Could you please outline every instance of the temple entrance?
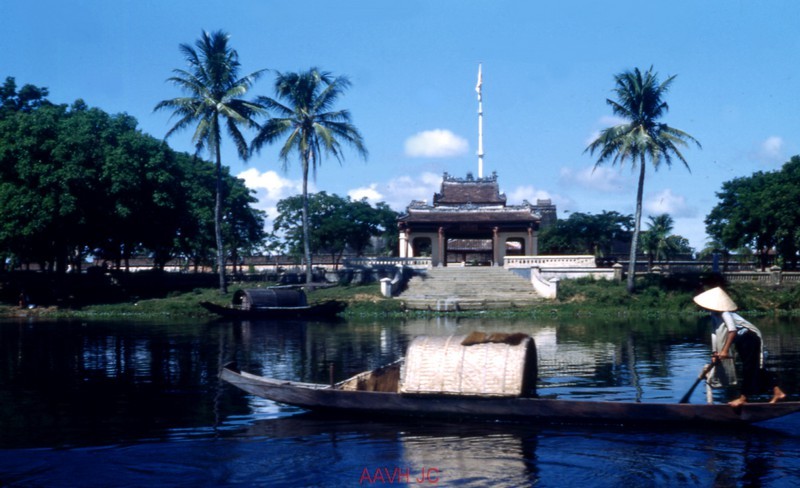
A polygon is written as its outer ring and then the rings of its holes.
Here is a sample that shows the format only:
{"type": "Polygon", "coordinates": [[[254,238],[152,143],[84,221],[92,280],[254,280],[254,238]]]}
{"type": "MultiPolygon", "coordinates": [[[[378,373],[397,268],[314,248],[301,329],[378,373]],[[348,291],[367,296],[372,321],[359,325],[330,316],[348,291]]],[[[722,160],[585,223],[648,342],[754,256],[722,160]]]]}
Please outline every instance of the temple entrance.
{"type": "Polygon", "coordinates": [[[493,252],[492,239],[475,239],[452,238],[447,239],[446,252],[446,261],[448,265],[455,264],[460,264],[464,266],[490,266],[492,263],[493,252]]]}
{"type": "Polygon", "coordinates": [[[505,247],[505,256],[520,256],[525,255],[525,244],[524,239],[518,238],[510,238],[506,240],[505,247]]]}
{"type": "Polygon", "coordinates": [[[504,194],[500,193],[496,173],[489,177],[476,179],[469,173],[466,178],[455,178],[445,173],[440,192],[434,194],[433,206],[421,201],[413,201],[398,219],[400,258],[430,256],[432,266],[460,265],[465,266],[502,266],[505,255],[530,256],[538,254],[538,233],[543,220],[548,222],[555,221],[555,206],[548,200],[539,200],[535,206],[526,201],[519,205],[508,205],[504,194]]]}
{"type": "Polygon", "coordinates": [[[426,237],[422,237],[413,239],[412,244],[412,248],[413,252],[412,256],[417,257],[429,257],[432,255],[432,251],[433,247],[431,239],[426,237]]]}

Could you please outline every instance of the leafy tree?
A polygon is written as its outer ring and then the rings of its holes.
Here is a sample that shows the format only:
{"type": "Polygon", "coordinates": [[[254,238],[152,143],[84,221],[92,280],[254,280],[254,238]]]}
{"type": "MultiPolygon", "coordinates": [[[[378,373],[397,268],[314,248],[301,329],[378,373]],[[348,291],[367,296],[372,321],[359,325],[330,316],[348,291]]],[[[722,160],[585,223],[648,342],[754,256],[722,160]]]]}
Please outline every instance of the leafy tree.
{"type": "Polygon", "coordinates": [[[648,259],[648,264],[651,269],[655,259],[668,261],[671,257],[682,254],[691,254],[695,251],[689,244],[689,240],[681,236],[672,234],[674,226],[674,219],[667,214],[663,214],[656,216],[649,216],[648,229],[640,235],[641,241],[641,246],[648,259]]]}
{"type": "Polygon", "coordinates": [[[389,256],[399,256],[399,234],[397,224],[398,212],[393,210],[384,202],[377,202],[375,209],[378,215],[378,226],[381,231],[380,238],[382,242],[382,248],[384,253],[389,256]]]}
{"type": "Polygon", "coordinates": [[[265,227],[266,212],[254,208],[250,205],[257,203],[258,199],[254,197],[254,190],[247,189],[243,179],[228,177],[225,180],[227,188],[226,192],[229,202],[223,219],[224,223],[223,230],[225,241],[229,243],[230,257],[235,266],[243,255],[252,255],[261,251],[260,247],[266,237],[265,227]]]}
{"type": "Polygon", "coordinates": [[[70,264],[78,266],[88,252],[118,261],[139,248],[169,248],[175,234],[175,203],[183,200],[174,194],[172,180],[175,168],[169,164],[170,151],[166,145],[137,131],[135,119],[124,114],[112,116],[96,108],[89,108],[80,100],[70,107],[46,105],[29,112],[19,111],[0,120],[0,208],[4,216],[0,231],[0,247],[23,262],[38,262],[42,267],[64,272],[70,264]]]}
{"type": "Polygon", "coordinates": [[[105,241],[98,245],[120,268],[122,260],[128,270],[128,261],[133,255],[148,252],[153,256],[156,268],[161,269],[175,254],[175,239],[187,210],[185,189],[178,183],[184,174],[174,153],[161,141],[135,130],[136,122],[132,117],[125,116],[108,129],[112,133],[119,130],[119,134],[105,149],[98,184],[106,201],[114,205],[100,205],[94,222],[106,221],[108,226],[95,228],[105,241]]]}
{"type": "Polygon", "coordinates": [[[669,238],[674,227],[674,219],[667,214],[662,214],[657,216],[649,216],[648,230],[644,232],[640,235],[641,246],[648,259],[648,264],[651,269],[655,259],[667,259],[672,253],[670,246],[674,241],[670,242],[669,238]]]}
{"type": "Polygon", "coordinates": [[[44,267],[62,272],[66,271],[71,252],[80,247],[82,236],[87,235],[88,209],[79,203],[82,198],[91,198],[95,195],[91,184],[96,174],[92,163],[98,156],[99,143],[78,149],[84,135],[79,128],[87,118],[80,111],[73,113],[65,106],[43,108],[32,112],[19,112],[3,118],[0,130],[0,166],[2,170],[2,210],[3,218],[0,242],[7,251],[23,260],[32,260],[44,267]]]}
{"type": "MultiPolygon", "coordinates": [[[[189,260],[196,270],[202,265],[209,265],[215,261],[215,248],[213,208],[210,203],[215,192],[216,180],[215,164],[200,160],[187,154],[177,153],[176,158],[179,164],[181,177],[179,183],[185,196],[184,205],[186,212],[180,215],[182,219],[179,228],[179,233],[176,239],[177,252],[189,260]]],[[[223,222],[223,237],[228,246],[228,256],[236,263],[239,256],[257,251],[264,238],[264,213],[251,207],[256,200],[244,184],[243,180],[231,176],[227,168],[223,168],[223,178],[224,192],[228,195],[223,222]]]]}
{"type": "Polygon", "coordinates": [[[262,96],[257,99],[273,116],[261,128],[252,143],[253,150],[258,151],[265,145],[286,137],[279,154],[286,171],[290,155],[294,152],[299,156],[302,170],[302,224],[304,255],[306,263],[306,279],[309,283],[312,278],[312,251],[308,190],[309,171],[316,175],[317,166],[321,163],[323,155],[332,155],[341,163],[343,158],[342,143],[352,146],[366,160],[367,152],[361,135],[351,121],[351,116],[348,110],[333,110],[335,103],[351,84],[345,76],[333,77],[331,73],[312,68],[308,71],[299,73],[279,73],[275,83],[276,98],[262,96]]]}
{"type": "MultiPolygon", "coordinates": [[[[347,250],[363,256],[373,237],[380,235],[385,231],[383,227],[388,207],[384,204],[373,207],[364,199],[357,201],[324,192],[308,195],[309,221],[309,245],[313,253],[330,255],[333,262],[337,265],[347,250]]],[[[304,240],[302,212],[304,200],[301,194],[279,201],[277,205],[278,215],[274,222],[275,230],[284,234],[290,253],[299,257],[304,253],[304,240]]]]}
{"type": "Polygon", "coordinates": [[[800,209],[797,204],[800,199],[800,157],[794,156],[777,172],[757,172],[748,177],[741,177],[723,183],[721,191],[716,194],[720,200],[705,219],[707,233],[727,251],[739,250],[745,247],[759,255],[761,269],[764,270],[768,264],[770,250],[776,250],[783,261],[796,268],[800,243],[800,232],[796,224],[800,221],[800,209]]]}
{"type": "Polygon", "coordinates": [[[0,117],[3,113],[14,112],[29,112],[49,103],[46,98],[50,91],[45,87],[39,87],[29,84],[24,85],[18,90],[14,77],[7,77],[0,89],[0,117]]]}
{"type": "Polygon", "coordinates": [[[662,162],[671,167],[674,156],[689,169],[688,164],[679,149],[693,142],[700,148],[699,142],[688,134],[659,121],[668,110],[668,105],[663,99],[676,76],[672,76],[660,83],[652,67],[643,74],[637,67],[632,71],[626,71],[615,76],[617,100],[606,99],[614,114],[623,118],[628,122],[604,129],[601,133],[586,149],[591,154],[599,153],[595,167],[609,161],[613,165],[618,164],[622,166],[629,159],[632,169],[639,165],[639,174],[636,199],[636,206],[627,280],[627,290],[633,293],[637,247],[640,229],[646,161],[650,160],[655,171],[659,168],[662,162]]]}
{"type": "Polygon", "coordinates": [[[224,293],[228,290],[225,275],[225,253],[223,241],[223,185],[221,153],[220,149],[223,126],[236,146],[239,156],[245,160],[249,157],[248,146],[239,127],[255,128],[259,125],[253,119],[262,110],[259,105],[241,98],[264,71],[260,70],[239,79],[240,64],[237,51],[228,46],[229,36],[221,31],[209,33],[204,31],[193,47],[187,44],[181,44],[180,49],[189,65],[189,70],[177,69],[172,72],[176,75],[167,79],[185,92],[187,96],[162,101],[156,105],[155,110],[171,110],[180,119],[166,134],[167,138],[176,132],[190,126],[195,125],[193,139],[197,152],[207,149],[216,163],[216,185],[214,215],[220,293],[224,293]]]}
{"type": "Polygon", "coordinates": [[[542,231],[539,242],[541,253],[552,254],[591,254],[597,257],[602,257],[610,255],[614,243],[629,238],[631,229],[633,225],[633,218],[629,215],[623,215],[613,211],[604,211],[598,215],[576,212],[571,214],[568,219],[560,219],[553,225],[542,231]]]}
{"type": "MultiPolygon", "coordinates": [[[[215,190],[215,164],[173,151],[162,141],[141,133],[134,118],[124,114],[110,115],[79,100],[70,106],[45,104],[30,111],[7,111],[0,119],[0,227],[0,256],[21,264],[38,263],[42,268],[63,273],[70,266],[79,267],[85,256],[91,254],[100,260],[113,262],[120,269],[132,255],[151,255],[158,269],[178,253],[207,256],[214,246],[212,196],[215,190]]],[[[257,245],[263,235],[263,215],[250,207],[254,199],[241,181],[224,172],[223,182],[232,199],[225,216],[233,253],[246,251],[257,245]]]]}

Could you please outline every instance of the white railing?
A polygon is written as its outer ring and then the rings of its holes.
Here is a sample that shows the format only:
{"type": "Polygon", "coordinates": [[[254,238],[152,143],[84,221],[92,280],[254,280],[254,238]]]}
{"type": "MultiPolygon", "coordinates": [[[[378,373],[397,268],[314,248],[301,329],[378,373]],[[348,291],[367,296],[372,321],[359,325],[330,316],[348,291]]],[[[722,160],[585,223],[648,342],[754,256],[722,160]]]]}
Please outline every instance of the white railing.
{"type": "Polygon", "coordinates": [[[362,257],[358,258],[345,258],[342,264],[346,267],[365,267],[388,266],[403,266],[418,269],[425,269],[431,267],[431,257],[425,257],[403,258],[385,257],[362,257]]]}
{"type": "Polygon", "coordinates": [[[554,255],[552,256],[506,256],[504,259],[504,267],[508,269],[537,267],[544,268],[596,268],[596,264],[595,257],[591,255],[554,255]]]}
{"type": "Polygon", "coordinates": [[[608,268],[541,268],[540,273],[541,277],[548,280],[552,280],[556,279],[561,280],[567,279],[590,278],[597,280],[619,280],[621,276],[621,272],[617,273],[614,269],[608,268]]]}
{"type": "Polygon", "coordinates": [[[762,283],[766,284],[770,282],[772,274],[768,272],[738,272],[734,273],[724,273],[725,279],[730,282],[743,282],[762,283]]]}
{"type": "Polygon", "coordinates": [[[800,272],[784,272],[781,277],[782,279],[781,284],[791,284],[795,285],[800,284],[800,272]]]}

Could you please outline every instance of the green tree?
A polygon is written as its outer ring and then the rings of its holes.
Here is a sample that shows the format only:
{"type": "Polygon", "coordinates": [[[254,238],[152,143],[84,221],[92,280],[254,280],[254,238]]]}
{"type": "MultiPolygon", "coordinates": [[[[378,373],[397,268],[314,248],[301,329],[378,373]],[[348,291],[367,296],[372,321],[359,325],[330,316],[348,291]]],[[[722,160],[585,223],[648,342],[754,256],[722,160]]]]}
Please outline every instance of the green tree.
{"type": "Polygon", "coordinates": [[[622,166],[629,159],[632,169],[639,165],[639,174],[636,198],[636,205],[627,279],[627,288],[629,292],[634,292],[634,286],[637,246],[640,230],[646,163],[648,158],[656,171],[663,163],[670,167],[674,156],[690,169],[679,148],[688,146],[688,142],[693,142],[700,148],[700,144],[695,138],[684,132],[659,121],[669,110],[664,98],[676,76],[669,77],[660,84],[658,78],[652,67],[643,74],[637,67],[632,71],[626,71],[615,76],[617,100],[606,99],[614,114],[625,119],[625,123],[604,129],[601,133],[586,149],[591,154],[599,153],[595,168],[610,160],[612,165],[618,164],[622,166]]]}
{"type": "Polygon", "coordinates": [[[746,248],[758,255],[761,269],[765,269],[769,262],[770,251],[775,250],[784,263],[790,263],[793,268],[797,266],[800,235],[797,224],[800,220],[800,209],[797,204],[800,199],[800,156],[795,156],[778,171],[770,172],[757,172],[750,176],[737,178],[723,183],[721,191],[716,194],[720,200],[705,219],[707,233],[727,251],[733,251],[740,255],[742,248],[746,248]]]}
{"type": "Polygon", "coordinates": [[[129,116],[116,117],[108,129],[109,143],[104,147],[103,160],[98,175],[97,187],[106,204],[97,205],[94,223],[107,222],[102,226],[94,226],[98,236],[95,253],[101,252],[106,258],[115,262],[117,268],[128,267],[129,260],[132,256],[146,253],[152,255],[156,269],[161,269],[176,253],[175,240],[187,211],[185,190],[179,183],[185,174],[177,161],[175,153],[163,142],[136,130],[136,120],[129,116]]]}
{"type": "Polygon", "coordinates": [[[220,149],[223,126],[236,146],[239,156],[245,161],[249,155],[248,146],[239,127],[257,128],[254,117],[262,111],[259,105],[241,98],[265,70],[257,71],[239,79],[240,64],[237,51],[228,46],[229,36],[221,31],[209,33],[204,31],[194,47],[181,43],[180,48],[189,66],[189,70],[177,69],[172,72],[176,75],[167,79],[185,92],[188,96],[161,101],[156,105],[155,110],[172,110],[179,120],[166,134],[167,138],[176,132],[191,126],[196,126],[193,138],[197,152],[207,149],[216,163],[216,183],[214,217],[220,292],[224,294],[227,290],[225,275],[225,254],[222,225],[223,209],[223,185],[221,153],[220,149]]]}
{"type": "Polygon", "coordinates": [[[393,210],[384,202],[378,202],[374,208],[377,213],[378,227],[381,232],[379,236],[382,242],[382,246],[376,250],[388,256],[399,256],[399,234],[397,224],[398,212],[393,210]]]}
{"type": "MultiPolygon", "coordinates": [[[[185,200],[182,204],[186,211],[180,215],[179,233],[176,239],[176,252],[185,257],[196,270],[201,266],[212,265],[216,258],[216,242],[214,236],[214,210],[211,204],[216,186],[216,165],[184,153],[176,153],[176,160],[180,168],[178,182],[185,200]]],[[[264,213],[251,207],[256,201],[251,190],[247,189],[243,181],[230,175],[228,168],[223,168],[223,191],[228,196],[223,219],[223,237],[227,245],[227,257],[237,262],[239,256],[258,251],[264,237],[264,213]]]]}
{"type": "Polygon", "coordinates": [[[8,76],[0,89],[0,117],[3,113],[14,112],[29,112],[41,106],[50,104],[46,98],[50,91],[45,87],[39,87],[29,84],[23,85],[18,91],[15,78],[8,76]]]}
{"type": "MultiPolygon", "coordinates": [[[[214,164],[170,149],[165,142],[141,133],[134,118],[125,114],[110,115],[79,100],[71,106],[44,104],[30,110],[6,110],[0,118],[0,227],[0,261],[10,260],[21,265],[37,263],[44,269],[63,273],[70,265],[78,268],[89,253],[99,260],[111,262],[120,270],[135,255],[152,256],[157,270],[178,253],[194,257],[213,255],[214,241],[213,197],[216,181],[214,164]]],[[[223,182],[227,194],[231,195],[225,214],[226,238],[232,243],[231,255],[255,249],[263,236],[263,214],[250,206],[255,201],[243,181],[229,175],[225,167],[223,182]]]]}
{"type": "Polygon", "coordinates": [[[223,232],[226,240],[229,244],[230,258],[234,265],[241,262],[242,256],[260,253],[264,241],[267,236],[264,228],[266,217],[266,213],[251,206],[259,201],[254,195],[254,191],[247,188],[243,180],[228,175],[226,179],[227,193],[229,202],[223,219],[224,223],[223,232]]]}
{"type": "MultiPolygon", "coordinates": [[[[307,199],[309,211],[309,243],[312,253],[330,255],[332,262],[337,266],[345,252],[349,251],[358,255],[363,255],[374,237],[382,235],[385,231],[383,227],[386,217],[386,207],[383,203],[373,208],[365,199],[356,201],[333,194],[329,195],[325,191],[308,195],[307,199]]],[[[302,208],[305,202],[301,194],[280,200],[277,205],[278,215],[274,221],[275,231],[283,233],[290,253],[296,256],[303,256],[305,240],[303,230],[302,208]]]]}
{"type": "Polygon", "coordinates": [[[672,234],[674,226],[674,220],[669,214],[663,214],[656,216],[649,216],[648,229],[640,235],[641,245],[642,249],[648,258],[648,264],[649,268],[653,267],[654,260],[664,260],[668,261],[671,257],[681,254],[690,254],[694,251],[689,245],[689,241],[681,236],[672,234]]]}
{"type": "Polygon", "coordinates": [[[139,251],[171,250],[176,230],[177,213],[184,198],[175,193],[176,166],[171,162],[171,152],[166,144],[138,131],[135,119],[125,114],[111,115],[77,100],[71,107],[47,105],[28,111],[19,111],[0,118],[0,211],[4,216],[0,228],[0,250],[22,262],[37,262],[44,268],[64,272],[70,264],[77,268],[88,253],[118,262],[139,251]]]}
{"type": "Polygon", "coordinates": [[[341,163],[343,159],[342,143],[350,145],[366,160],[367,152],[361,135],[352,122],[349,110],[332,110],[336,103],[351,83],[345,76],[334,77],[329,73],[312,68],[306,72],[296,73],[279,73],[275,83],[276,98],[262,96],[257,99],[273,116],[259,130],[252,143],[253,150],[258,151],[264,146],[285,138],[279,153],[285,171],[288,167],[289,158],[292,153],[296,153],[300,160],[302,172],[302,224],[304,255],[306,266],[306,279],[310,284],[312,277],[312,270],[308,194],[309,170],[314,174],[324,155],[332,155],[341,163]]]}
{"type": "Polygon", "coordinates": [[[542,231],[539,244],[541,253],[558,254],[592,254],[599,258],[605,257],[611,254],[614,243],[629,238],[633,224],[633,216],[620,214],[614,211],[604,211],[597,215],[586,213],[577,212],[570,214],[569,218],[559,220],[553,225],[542,231]]]}

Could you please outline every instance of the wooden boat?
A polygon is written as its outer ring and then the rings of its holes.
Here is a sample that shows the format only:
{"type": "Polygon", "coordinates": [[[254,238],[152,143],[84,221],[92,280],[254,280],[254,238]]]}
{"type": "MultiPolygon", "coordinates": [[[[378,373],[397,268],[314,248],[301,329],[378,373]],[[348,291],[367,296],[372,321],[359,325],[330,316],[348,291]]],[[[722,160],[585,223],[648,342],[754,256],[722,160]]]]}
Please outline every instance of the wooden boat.
{"type": "Polygon", "coordinates": [[[346,308],[346,302],[333,300],[312,304],[307,303],[305,293],[301,290],[269,288],[265,289],[250,289],[238,290],[233,294],[232,303],[228,306],[224,306],[205,301],[200,303],[202,307],[211,312],[224,317],[247,319],[258,319],[315,318],[320,319],[333,318],[346,308]]]}
{"type": "MultiPolygon", "coordinates": [[[[423,355],[409,356],[405,359],[379,369],[362,373],[342,382],[327,385],[289,381],[262,377],[238,370],[234,364],[226,365],[221,372],[221,379],[253,395],[281,403],[313,411],[345,414],[354,416],[403,417],[415,417],[449,419],[504,420],[540,423],[648,424],[653,425],[746,425],[777,418],[800,411],[800,402],[762,403],[750,403],[735,408],[725,404],[652,403],[630,402],[567,400],[538,397],[530,391],[520,390],[509,395],[500,392],[505,386],[488,392],[464,391],[456,393],[449,391],[431,391],[430,385],[423,386],[429,373],[442,365],[428,364],[428,370],[419,375],[411,361],[418,361],[423,355]],[[402,383],[415,375],[424,379],[410,386],[402,383]]],[[[483,350],[477,356],[488,357],[483,350]]],[[[479,382],[486,384],[486,377],[482,377],[479,382]]],[[[408,347],[410,351],[419,338],[408,347]]],[[[523,362],[531,360],[529,353],[523,362]]],[[[439,377],[435,384],[442,384],[439,377]]]]}
{"type": "Polygon", "coordinates": [[[255,396],[313,411],[322,411],[359,416],[442,418],[450,419],[503,420],[550,423],[653,424],[685,424],[689,425],[750,424],[777,418],[800,411],[800,402],[764,403],[749,403],[737,408],[722,404],[693,404],[563,400],[531,397],[491,397],[440,395],[404,394],[397,392],[350,390],[343,388],[342,384],[328,385],[296,382],[267,378],[240,371],[229,365],[222,370],[222,379],[255,396]]]}
{"type": "Polygon", "coordinates": [[[314,319],[324,319],[333,318],[340,313],[346,308],[346,303],[338,301],[328,301],[304,306],[292,307],[268,307],[246,310],[230,306],[223,306],[208,302],[201,302],[200,305],[207,310],[223,317],[246,319],[301,319],[305,318],[314,319]]]}

